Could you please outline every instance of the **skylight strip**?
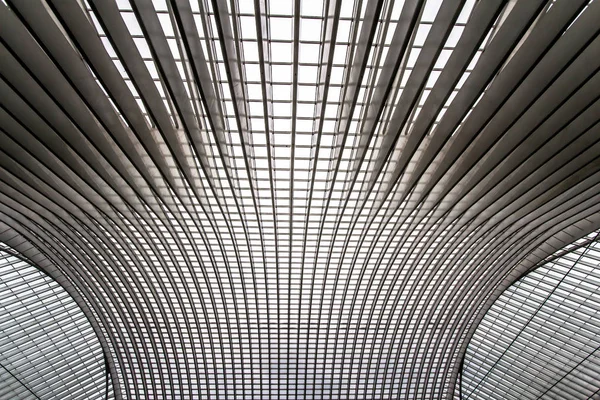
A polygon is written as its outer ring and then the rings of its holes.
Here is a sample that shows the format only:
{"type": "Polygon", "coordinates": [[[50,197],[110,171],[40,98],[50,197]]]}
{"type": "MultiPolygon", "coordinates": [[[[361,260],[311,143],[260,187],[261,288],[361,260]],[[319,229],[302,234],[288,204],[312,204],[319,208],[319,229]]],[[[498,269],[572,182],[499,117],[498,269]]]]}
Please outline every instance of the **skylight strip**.
{"type": "MultiPolygon", "coordinates": [[[[294,36],[298,41],[298,65],[308,62],[316,62],[315,55],[320,54],[319,67],[315,68],[316,74],[312,74],[310,68],[305,66],[294,67],[298,72],[298,82],[304,82],[310,86],[300,86],[293,94],[299,94],[299,99],[312,102],[304,106],[307,116],[314,116],[313,123],[299,119],[297,114],[298,108],[294,105],[293,114],[293,127],[298,131],[303,131],[312,135],[309,143],[306,139],[310,138],[306,133],[295,137],[295,144],[311,145],[310,159],[303,162],[309,174],[302,174],[307,184],[306,191],[303,197],[306,205],[306,217],[303,230],[302,266],[300,275],[301,289],[299,294],[300,304],[307,304],[307,307],[300,307],[300,315],[304,308],[310,316],[313,312],[313,289],[308,293],[303,292],[304,282],[315,282],[315,271],[317,267],[318,249],[311,246],[314,236],[310,234],[308,229],[311,210],[315,209],[313,205],[313,191],[316,175],[316,166],[319,155],[319,148],[324,109],[323,104],[329,90],[331,63],[334,49],[332,41],[336,33],[337,23],[331,16],[339,7],[339,2],[332,1],[327,9],[315,8],[314,12],[325,13],[325,19],[319,20],[313,20],[296,17],[294,36]],[[306,42],[312,39],[323,40],[318,53],[312,44],[306,42]],[[314,250],[314,257],[310,255],[314,250]],[[310,77],[305,75],[311,73],[310,77]]],[[[298,361],[310,366],[313,362],[307,353],[303,360],[299,357],[298,361]]],[[[303,382],[297,384],[304,386],[308,384],[308,376],[305,376],[303,382]]],[[[298,168],[298,163],[303,161],[297,158],[293,167],[298,168]]],[[[296,7],[299,8],[299,2],[296,7]]]]}
{"type": "MultiPolygon", "coordinates": [[[[242,162],[245,162],[246,158],[245,157],[241,160],[245,160],[242,162]]],[[[236,180],[236,181],[242,183],[238,180],[236,180]]],[[[254,199],[254,196],[252,196],[252,199],[254,199]]],[[[243,202],[244,200],[243,199],[245,198],[242,197],[243,202]]],[[[241,186],[238,187],[243,188],[243,186],[239,187],[241,186]]],[[[247,187],[251,187],[253,186],[249,186],[247,187]]],[[[250,182],[246,183],[249,184],[249,183],[250,182]]],[[[243,147],[242,150],[244,149],[243,147]]],[[[247,227],[247,222],[246,225],[247,227]]],[[[227,92],[227,91],[226,90],[226,92],[227,92]]],[[[243,164],[242,163],[242,165],[243,165],[243,164]]],[[[247,182],[247,181],[246,180],[246,182],[247,182]]],[[[245,214],[245,213],[244,212],[244,214],[245,214]]],[[[245,219],[245,216],[244,217],[245,219]]],[[[253,247],[254,247],[254,246],[253,245],[253,247]]],[[[261,245],[261,247],[262,247],[262,246],[261,245]]],[[[263,252],[263,254],[264,254],[264,253],[263,252]]]]}
{"type": "MultiPolygon", "coordinates": [[[[167,122],[166,114],[164,114],[165,109],[162,104],[159,105],[155,100],[159,97],[155,92],[151,94],[154,85],[148,83],[148,73],[145,67],[139,65],[139,62],[135,61],[134,52],[132,43],[124,41],[122,34],[114,37],[117,41],[114,43],[120,48],[121,54],[128,54],[125,61],[130,71],[134,72],[134,81],[138,82],[137,87],[142,88],[142,92],[147,92],[146,94],[142,94],[144,103],[151,99],[151,103],[147,103],[152,114],[152,119],[156,121],[161,134],[166,135],[167,139],[171,135],[170,131],[173,129],[171,121],[167,122]],[[120,41],[115,38],[121,38],[120,41]]],[[[100,4],[95,8],[95,12],[99,12],[105,23],[113,30],[117,27],[120,28],[125,28],[124,24],[118,25],[119,18],[116,14],[116,10],[110,8],[105,4],[100,4]]],[[[161,145],[161,139],[155,135],[154,139],[158,141],[157,145],[161,145]]],[[[169,171],[166,167],[162,166],[164,172],[169,171]]],[[[167,172],[167,177],[173,176],[167,172]]],[[[146,142],[147,146],[153,142],[146,142]]],[[[158,157],[159,160],[163,157],[158,157]]]]}
{"type": "MultiPolygon", "coordinates": [[[[332,161],[338,158],[337,154],[336,153],[341,155],[340,146],[343,146],[343,142],[346,140],[346,136],[347,134],[346,129],[341,129],[338,127],[338,131],[337,132],[338,136],[342,135],[341,138],[342,142],[338,144],[337,142],[338,142],[340,138],[338,137],[338,139],[334,139],[334,141],[336,145],[337,146],[332,149],[330,149],[332,158],[331,161],[332,161]]],[[[330,193],[328,197],[327,198],[326,208],[325,208],[324,212],[327,212],[331,199],[331,192],[328,193],[330,193]]],[[[319,232],[319,236],[322,237],[323,233],[323,226],[324,220],[323,218],[319,232]]],[[[368,24],[366,29],[363,25],[363,29],[361,35],[366,35],[366,32],[369,32],[368,28],[368,24]]],[[[337,164],[334,170],[333,169],[334,176],[330,179],[335,180],[335,175],[338,168],[337,164]]],[[[356,68],[359,68],[356,66],[351,67],[356,71],[348,73],[352,73],[356,74],[357,73],[356,68]]],[[[351,106],[351,105],[342,103],[342,107],[347,106],[351,106]]],[[[341,109],[338,109],[338,116],[340,115],[341,109]]],[[[352,96],[354,95],[351,93],[357,93],[351,91],[349,95],[352,96]]],[[[360,52],[360,49],[365,49],[365,47],[358,47],[360,52]]],[[[347,75],[346,79],[350,79],[350,75],[347,75]]],[[[322,170],[323,168],[317,166],[317,168],[322,170]]],[[[318,253],[316,253],[314,257],[318,257],[318,253]]],[[[329,267],[329,263],[327,263],[327,270],[329,267]]],[[[331,176],[331,171],[329,171],[329,176],[331,176]]],[[[332,247],[330,247],[330,255],[331,253],[332,247]]],[[[338,161],[337,160],[336,164],[340,162],[338,161]]],[[[320,308],[321,310],[322,308],[322,304],[320,308]]],[[[338,123],[339,125],[339,121],[338,119],[338,123]]],[[[381,3],[378,4],[381,5],[381,3]]],[[[356,29],[355,32],[357,32],[356,29]]],[[[318,151],[318,146],[317,149],[318,151]]],[[[317,250],[318,252],[318,247],[317,250]]],[[[363,45],[364,46],[364,42],[363,45]]]]}
{"type": "MultiPolygon", "coordinates": [[[[274,159],[277,151],[272,145],[271,139],[273,138],[274,123],[272,118],[273,114],[273,88],[271,83],[274,79],[271,63],[271,54],[277,54],[270,49],[272,33],[268,24],[268,17],[265,5],[257,3],[258,7],[255,19],[255,26],[258,42],[258,56],[260,64],[260,76],[262,91],[262,110],[266,140],[266,149],[267,165],[269,169],[269,191],[265,191],[266,203],[270,200],[271,204],[273,224],[272,236],[276,252],[275,259],[275,295],[270,297],[275,299],[276,319],[278,325],[281,319],[281,304],[280,279],[281,260],[286,259],[285,250],[279,246],[286,238],[278,229],[280,222],[276,215],[280,202],[288,203],[283,199],[279,199],[277,187],[281,185],[276,180],[282,180],[278,173],[274,177],[272,172],[273,167],[278,168],[278,162],[274,159]]],[[[291,207],[283,207],[287,218],[291,219],[291,207]]],[[[281,349],[277,346],[276,353],[279,358],[281,349]]],[[[290,185],[288,177],[286,185],[290,185]]],[[[271,338],[269,330],[269,340],[271,338]]]]}

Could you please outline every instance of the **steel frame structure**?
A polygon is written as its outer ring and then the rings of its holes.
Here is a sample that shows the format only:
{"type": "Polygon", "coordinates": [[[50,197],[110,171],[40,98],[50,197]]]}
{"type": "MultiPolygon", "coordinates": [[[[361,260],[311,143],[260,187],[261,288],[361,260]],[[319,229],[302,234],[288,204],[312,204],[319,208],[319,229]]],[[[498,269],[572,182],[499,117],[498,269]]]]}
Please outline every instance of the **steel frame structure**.
{"type": "Polygon", "coordinates": [[[461,374],[461,399],[522,399],[567,398],[595,399],[600,393],[598,378],[600,371],[600,240],[600,232],[593,232],[546,259],[540,266],[517,281],[499,297],[488,311],[472,337],[466,351],[461,374]]]}
{"type": "Polygon", "coordinates": [[[101,340],[116,398],[364,398],[458,398],[457,379],[468,340],[495,299],[514,281],[558,249],[600,228],[600,1],[577,0],[314,0],[191,0],[153,1],[143,0],[7,0],[0,5],[0,240],[58,280],[81,306],[101,340]]]}

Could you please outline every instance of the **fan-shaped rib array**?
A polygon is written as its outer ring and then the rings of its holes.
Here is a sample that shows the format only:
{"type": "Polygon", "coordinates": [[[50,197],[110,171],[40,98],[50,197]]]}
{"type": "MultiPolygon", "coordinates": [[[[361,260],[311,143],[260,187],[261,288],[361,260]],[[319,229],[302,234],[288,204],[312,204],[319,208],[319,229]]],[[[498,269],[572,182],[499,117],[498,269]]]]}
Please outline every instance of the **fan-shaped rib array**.
{"type": "Polygon", "coordinates": [[[0,240],[21,254],[36,253],[37,265],[52,269],[80,302],[101,339],[117,398],[325,398],[329,399],[452,398],[464,349],[475,327],[498,294],[525,271],[556,250],[600,227],[600,38],[600,2],[579,0],[465,0],[333,0],[257,1],[228,0],[118,1],[8,0],[0,6],[0,240]]]}

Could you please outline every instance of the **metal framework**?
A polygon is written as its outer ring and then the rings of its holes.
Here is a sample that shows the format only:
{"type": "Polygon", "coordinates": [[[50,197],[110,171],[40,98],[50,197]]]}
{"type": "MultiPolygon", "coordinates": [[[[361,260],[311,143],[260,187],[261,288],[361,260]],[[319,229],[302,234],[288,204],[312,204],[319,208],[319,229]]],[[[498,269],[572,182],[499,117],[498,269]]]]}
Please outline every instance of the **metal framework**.
{"type": "Polygon", "coordinates": [[[545,398],[584,399],[595,399],[600,393],[600,267],[600,230],[576,242],[575,247],[561,251],[507,289],[494,303],[478,327],[467,348],[461,379],[463,399],[541,399],[545,398]]]}
{"type": "Polygon", "coordinates": [[[576,0],[291,0],[182,0],[160,1],[138,0],[9,0],[0,3],[0,241],[29,258],[64,286],[88,317],[103,347],[116,398],[322,399],[458,398],[457,382],[466,345],[486,311],[505,288],[547,256],[600,227],[600,1],[576,0]]]}
{"type": "Polygon", "coordinates": [[[61,285],[43,272],[21,259],[4,246],[0,245],[0,399],[63,399],[68,400],[85,399],[96,400],[105,399],[112,388],[109,384],[103,351],[94,331],[86,316],[61,285]]]}

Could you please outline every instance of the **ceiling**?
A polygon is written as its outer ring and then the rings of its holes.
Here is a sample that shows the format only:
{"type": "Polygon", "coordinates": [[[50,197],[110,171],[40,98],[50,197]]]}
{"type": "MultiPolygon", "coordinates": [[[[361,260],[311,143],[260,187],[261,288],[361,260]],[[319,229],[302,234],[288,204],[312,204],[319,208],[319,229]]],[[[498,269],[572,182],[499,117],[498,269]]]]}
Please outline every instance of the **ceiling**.
{"type": "Polygon", "coordinates": [[[60,284],[45,273],[13,253],[5,245],[0,245],[0,399],[83,399],[97,400],[106,398],[108,379],[102,348],[90,323],[80,307],[60,284]]]}
{"type": "Polygon", "coordinates": [[[109,398],[318,399],[458,398],[457,381],[468,340],[495,299],[521,275],[564,246],[600,228],[600,23],[600,2],[579,0],[401,1],[376,0],[256,1],[231,0],[5,1],[0,6],[0,241],[60,281],[86,314],[101,343],[113,387],[109,398]]]}
{"type": "Polygon", "coordinates": [[[539,267],[514,283],[497,299],[488,311],[470,340],[465,356],[460,380],[463,399],[595,399],[600,393],[598,378],[600,374],[600,241],[600,232],[593,232],[554,254],[539,267]]]}

